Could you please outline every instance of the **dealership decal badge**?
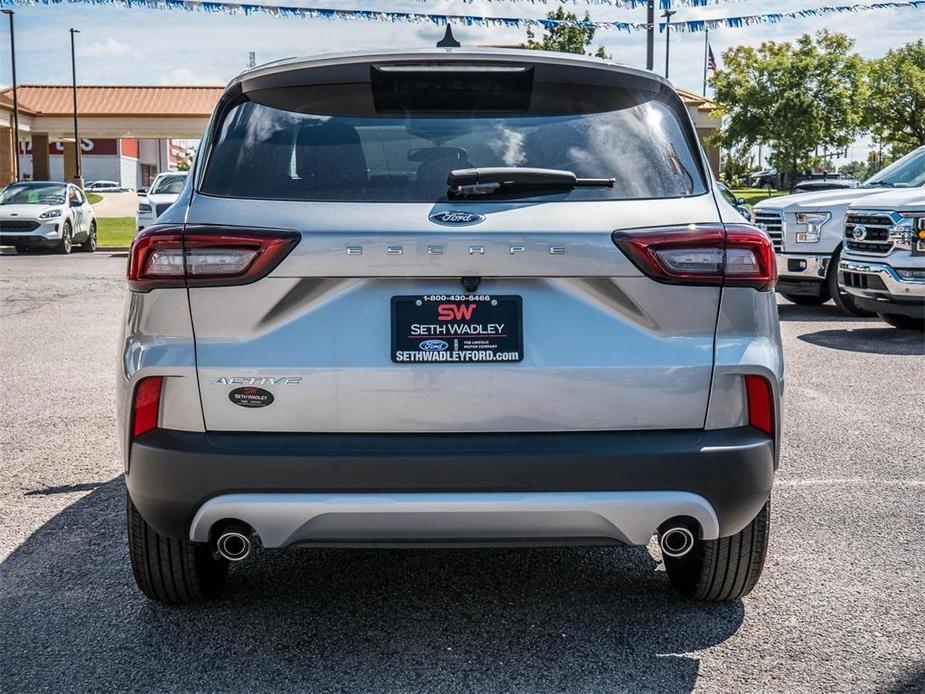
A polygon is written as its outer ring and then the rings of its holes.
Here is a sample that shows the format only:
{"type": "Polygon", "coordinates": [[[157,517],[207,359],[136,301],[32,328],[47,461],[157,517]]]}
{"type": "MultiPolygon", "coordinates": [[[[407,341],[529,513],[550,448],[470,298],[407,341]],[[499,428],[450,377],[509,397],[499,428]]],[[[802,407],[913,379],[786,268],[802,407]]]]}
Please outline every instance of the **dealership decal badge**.
{"type": "Polygon", "coordinates": [[[273,403],[274,397],[272,393],[264,389],[256,387],[249,386],[234,389],[229,394],[229,398],[231,402],[242,407],[249,408],[260,408],[265,407],[273,403]]]}

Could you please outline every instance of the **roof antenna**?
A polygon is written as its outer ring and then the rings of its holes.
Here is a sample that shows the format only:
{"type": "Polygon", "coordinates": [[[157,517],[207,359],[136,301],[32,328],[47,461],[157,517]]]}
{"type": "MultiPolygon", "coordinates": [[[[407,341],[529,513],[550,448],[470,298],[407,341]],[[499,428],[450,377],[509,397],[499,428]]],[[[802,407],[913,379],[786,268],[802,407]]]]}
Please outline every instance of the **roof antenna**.
{"type": "Polygon", "coordinates": [[[448,22],[443,38],[436,43],[436,47],[449,48],[461,47],[461,45],[457,39],[453,35],[451,26],[448,22]]]}

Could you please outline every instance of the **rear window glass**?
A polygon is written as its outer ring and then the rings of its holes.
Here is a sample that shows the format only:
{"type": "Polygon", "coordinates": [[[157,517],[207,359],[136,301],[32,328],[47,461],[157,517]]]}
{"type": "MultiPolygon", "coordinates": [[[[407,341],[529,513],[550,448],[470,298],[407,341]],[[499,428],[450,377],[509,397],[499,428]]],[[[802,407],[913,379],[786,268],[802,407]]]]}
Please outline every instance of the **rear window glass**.
{"type": "MultiPolygon", "coordinates": [[[[365,83],[280,88],[250,93],[228,111],[218,127],[201,188],[207,194],[225,197],[306,201],[384,201],[433,202],[447,200],[447,175],[452,170],[479,167],[519,166],[570,170],[580,177],[616,179],[614,188],[582,188],[535,197],[544,201],[661,198],[673,198],[701,194],[706,190],[689,129],[683,126],[675,109],[684,107],[652,92],[596,85],[510,84],[495,95],[482,84],[457,75],[445,90],[431,80],[415,90],[415,84],[365,83]]],[[[534,195],[519,193],[518,200],[534,195]]]]}

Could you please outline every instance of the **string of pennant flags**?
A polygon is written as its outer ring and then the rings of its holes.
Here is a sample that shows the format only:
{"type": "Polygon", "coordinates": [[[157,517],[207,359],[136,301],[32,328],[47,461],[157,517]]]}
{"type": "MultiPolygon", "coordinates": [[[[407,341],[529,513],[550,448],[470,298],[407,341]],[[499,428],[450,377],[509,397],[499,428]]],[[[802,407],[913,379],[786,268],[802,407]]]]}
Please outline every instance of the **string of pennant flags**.
{"type": "MultiPolygon", "coordinates": [[[[316,19],[328,21],[345,20],[396,23],[434,24],[440,26],[452,23],[466,26],[516,28],[552,28],[558,26],[580,26],[603,30],[630,32],[647,30],[648,26],[645,22],[576,20],[560,20],[541,18],[407,12],[379,10],[352,10],[295,5],[289,6],[203,0],[0,0],[0,6],[19,4],[52,6],[75,4],[161,10],[181,10],[192,12],[246,15],[266,14],[280,17],[316,19]]],[[[817,7],[793,11],[707,19],[672,21],[670,25],[673,32],[699,32],[724,28],[735,29],[762,24],[775,24],[785,20],[841,14],[899,9],[925,9],[925,0],[904,0],[898,1],[817,7]]],[[[671,0],[671,5],[703,6],[725,0],[671,0]]],[[[645,5],[645,0],[610,0],[615,3],[645,5]]],[[[666,23],[660,22],[658,26],[660,33],[665,31],[666,23]]]]}

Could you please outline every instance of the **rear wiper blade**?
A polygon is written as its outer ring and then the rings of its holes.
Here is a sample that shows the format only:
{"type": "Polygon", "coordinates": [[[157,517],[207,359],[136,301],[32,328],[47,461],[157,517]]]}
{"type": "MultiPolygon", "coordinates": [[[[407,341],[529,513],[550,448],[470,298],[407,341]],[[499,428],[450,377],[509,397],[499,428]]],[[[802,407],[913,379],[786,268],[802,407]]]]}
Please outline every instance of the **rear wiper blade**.
{"type": "Polygon", "coordinates": [[[449,173],[447,179],[449,194],[454,196],[473,195],[481,195],[520,191],[560,192],[570,190],[576,187],[614,187],[615,178],[580,178],[570,171],[540,168],[512,167],[486,167],[454,170],[449,173]]]}

